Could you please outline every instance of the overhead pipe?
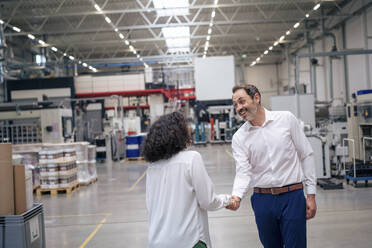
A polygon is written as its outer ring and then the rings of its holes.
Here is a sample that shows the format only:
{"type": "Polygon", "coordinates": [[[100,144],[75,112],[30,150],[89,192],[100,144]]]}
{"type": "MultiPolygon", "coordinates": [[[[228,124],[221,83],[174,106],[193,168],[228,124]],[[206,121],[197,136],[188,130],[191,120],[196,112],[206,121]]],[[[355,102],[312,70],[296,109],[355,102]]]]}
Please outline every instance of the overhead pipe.
{"type": "MultiPolygon", "coordinates": [[[[299,88],[298,87],[299,81],[298,69],[299,63],[299,58],[306,57],[314,58],[315,57],[331,57],[340,56],[355,55],[359,55],[372,54],[372,49],[359,49],[355,50],[351,49],[349,50],[334,51],[328,52],[309,53],[307,54],[297,54],[295,57],[295,89],[299,88]]],[[[298,93],[298,91],[295,92],[298,93]]]]}

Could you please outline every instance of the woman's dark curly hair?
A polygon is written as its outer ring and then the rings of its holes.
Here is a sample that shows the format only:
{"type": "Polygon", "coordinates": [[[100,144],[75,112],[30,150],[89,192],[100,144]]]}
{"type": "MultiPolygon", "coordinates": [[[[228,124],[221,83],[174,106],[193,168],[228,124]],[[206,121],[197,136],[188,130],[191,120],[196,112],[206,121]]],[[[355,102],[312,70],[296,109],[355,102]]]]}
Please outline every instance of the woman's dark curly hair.
{"type": "Polygon", "coordinates": [[[152,125],[143,146],[143,155],[146,161],[153,162],[163,159],[167,159],[172,157],[172,156],[185,149],[191,142],[191,137],[188,129],[187,122],[184,116],[179,112],[175,112],[161,116],[157,121],[155,121],[152,125]]]}

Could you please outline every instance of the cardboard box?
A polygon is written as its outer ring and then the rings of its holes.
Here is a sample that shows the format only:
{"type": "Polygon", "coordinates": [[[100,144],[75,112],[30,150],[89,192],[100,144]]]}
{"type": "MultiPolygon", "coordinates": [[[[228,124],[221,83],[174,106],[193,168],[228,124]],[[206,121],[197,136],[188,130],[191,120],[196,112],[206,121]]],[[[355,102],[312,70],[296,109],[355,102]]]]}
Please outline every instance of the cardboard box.
{"type": "Polygon", "coordinates": [[[31,175],[29,171],[25,172],[25,166],[23,165],[15,165],[13,166],[14,172],[14,195],[15,200],[14,202],[15,214],[18,215],[22,214],[32,207],[33,198],[32,197],[32,179],[31,175]]]}
{"type": "Polygon", "coordinates": [[[0,189],[0,216],[13,215],[14,213],[14,193],[13,189],[14,185],[13,178],[12,153],[12,145],[9,143],[0,143],[0,184],[1,182],[0,189]]]}

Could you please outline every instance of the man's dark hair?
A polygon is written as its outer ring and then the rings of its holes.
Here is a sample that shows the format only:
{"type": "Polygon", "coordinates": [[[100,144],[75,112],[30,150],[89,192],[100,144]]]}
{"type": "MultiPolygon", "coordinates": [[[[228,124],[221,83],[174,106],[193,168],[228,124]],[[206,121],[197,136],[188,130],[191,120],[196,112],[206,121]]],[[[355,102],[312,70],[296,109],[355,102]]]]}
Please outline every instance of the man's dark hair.
{"type": "Polygon", "coordinates": [[[156,121],[152,125],[143,146],[143,155],[146,161],[153,162],[163,159],[167,159],[172,157],[172,156],[185,149],[191,142],[191,137],[188,128],[186,118],[179,112],[174,112],[162,116],[156,121]]]}
{"type": "Polygon", "coordinates": [[[232,91],[233,95],[237,90],[244,89],[249,96],[253,99],[254,99],[254,96],[257,92],[260,97],[260,102],[259,102],[261,105],[261,95],[257,87],[253,85],[249,84],[245,84],[247,85],[237,85],[233,87],[232,91]]]}

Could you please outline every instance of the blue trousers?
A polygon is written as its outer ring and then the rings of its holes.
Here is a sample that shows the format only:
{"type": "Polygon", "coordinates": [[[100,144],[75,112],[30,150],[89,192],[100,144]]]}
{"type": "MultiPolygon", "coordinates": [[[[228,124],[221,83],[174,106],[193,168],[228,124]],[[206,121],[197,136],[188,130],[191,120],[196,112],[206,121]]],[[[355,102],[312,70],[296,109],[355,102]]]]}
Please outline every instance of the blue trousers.
{"type": "Polygon", "coordinates": [[[302,189],[277,195],[254,193],[251,197],[251,202],[254,212],[260,240],[265,248],[306,248],[307,243],[306,238],[306,200],[302,189]]]}

